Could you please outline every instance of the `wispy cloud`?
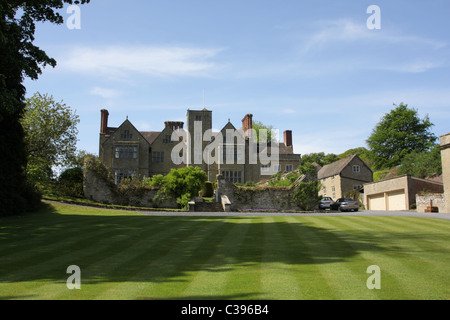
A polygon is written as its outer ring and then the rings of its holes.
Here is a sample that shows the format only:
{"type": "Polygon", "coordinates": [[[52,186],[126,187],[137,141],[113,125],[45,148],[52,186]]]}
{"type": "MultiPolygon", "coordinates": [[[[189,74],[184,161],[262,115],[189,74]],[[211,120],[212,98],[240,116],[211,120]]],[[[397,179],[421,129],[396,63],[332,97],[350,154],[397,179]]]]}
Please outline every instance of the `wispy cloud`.
{"type": "Polygon", "coordinates": [[[222,49],[212,48],[166,47],[148,46],[120,46],[94,47],[78,46],[66,51],[58,60],[62,69],[80,73],[122,78],[141,74],[147,76],[161,77],[174,76],[207,76],[219,66],[210,60],[220,53],[222,49]]]}
{"type": "Polygon", "coordinates": [[[406,73],[421,73],[439,67],[445,66],[449,55],[448,44],[442,41],[404,33],[393,27],[374,31],[367,28],[365,23],[357,22],[347,19],[319,21],[315,25],[315,30],[302,38],[299,47],[299,54],[304,66],[303,71],[309,74],[308,69],[313,74],[321,74],[338,70],[382,70],[406,73]],[[308,63],[311,58],[317,63],[308,63]],[[320,57],[325,57],[325,62],[320,57]]]}
{"type": "Polygon", "coordinates": [[[106,99],[113,99],[118,97],[123,93],[117,90],[105,88],[97,87],[95,87],[91,89],[90,93],[94,95],[99,96],[106,99]]]}
{"type": "Polygon", "coordinates": [[[448,44],[442,41],[418,36],[405,34],[393,28],[387,30],[386,28],[376,31],[368,29],[364,23],[353,21],[349,19],[339,19],[335,20],[320,21],[316,23],[316,31],[311,33],[307,38],[303,46],[304,53],[314,49],[323,49],[331,45],[347,45],[352,42],[372,42],[381,43],[410,44],[416,46],[425,46],[429,49],[440,49],[446,47],[448,44]]]}

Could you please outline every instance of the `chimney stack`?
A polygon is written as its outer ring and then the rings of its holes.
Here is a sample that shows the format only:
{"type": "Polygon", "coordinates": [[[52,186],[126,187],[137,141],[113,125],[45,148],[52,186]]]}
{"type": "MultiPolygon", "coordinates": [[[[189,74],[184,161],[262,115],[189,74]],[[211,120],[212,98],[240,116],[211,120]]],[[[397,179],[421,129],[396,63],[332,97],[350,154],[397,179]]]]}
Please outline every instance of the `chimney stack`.
{"type": "Polygon", "coordinates": [[[246,114],[244,118],[242,120],[242,128],[245,134],[248,130],[248,134],[249,136],[251,135],[252,125],[252,119],[253,115],[251,114],[246,114]]]}
{"type": "Polygon", "coordinates": [[[183,129],[184,122],[178,121],[166,121],[165,124],[166,127],[170,127],[172,130],[183,129]]]}
{"type": "Polygon", "coordinates": [[[101,112],[101,124],[100,133],[102,134],[106,134],[107,129],[108,125],[108,120],[109,114],[108,110],[104,109],[102,109],[101,112]]]}
{"type": "Polygon", "coordinates": [[[291,130],[288,130],[284,131],[284,142],[287,147],[293,146],[292,145],[292,132],[291,130]]]}

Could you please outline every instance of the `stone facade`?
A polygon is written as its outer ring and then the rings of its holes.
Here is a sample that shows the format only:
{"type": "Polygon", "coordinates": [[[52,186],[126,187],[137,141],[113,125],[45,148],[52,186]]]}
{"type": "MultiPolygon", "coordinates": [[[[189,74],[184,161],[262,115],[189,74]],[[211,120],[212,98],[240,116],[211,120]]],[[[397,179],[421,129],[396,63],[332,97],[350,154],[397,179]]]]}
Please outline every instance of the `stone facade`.
{"type": "Polygon", "coordinates": [[[394,178],[366,184],[364,186],[364,203],[367,210],[411,210],[416,203],[416,195],[422,193],[440,193],[443,191],[443,187],[442,183],[432,181],[418,178],[408,175],[405,175],[394,178]]]}
{"type": "Polygon", "coordinates": [[[154,131],[148,132],[138,131],[127,118],[119,127],[108,127],[109,112],[103,108],[101,115],[99,154],[100,161],[114,173],[116,184],[124,178],[137,175],[150,177],[159,174],[165,175],[172,169],[188,165],[197,166],[206,172],[210,181],[214,180],[217,174],[222,174],[226,180],[236,183],[257,182],[279,171],[294,171],[300,164],[301,155],[293,153],[292,138],[292,132],[288,130],[284,132],[285,142],[273,142],[266,145],[253,143],[252,136],[252,114],[247,114],[242,121],[242,128],[237,128],[229,121],[220,132],[212,132],[212,110],[187,110],[187,129],[183,129],[184,123],[179,121],[166,121],[164,129],[159,132],[154,131]],[[268,154],[268,160],[276,148],[279,155],[277,161],[271,161],[269,167],[257,156],[255,162],[252,156],[256,154],[268,154]],[[180,141],[172,141],[172,136],[175,132],[180,141]],[[179,156],[180,162],[176,162],[172,158],[173,154],[179,156]],[[204,161],[213,157],[217,161],[204,161]],[[222,143],[218,143],[219,137],[222,137],[222,143]],[[230,156],[231,161],[227,160],[226,156],[230,156]]]}
{"type": "Polygon", "coordinates": [[[437,209],[438,212],[447,212],[445,206],[445,201],[444,194],[442,193],[436,193],[438,194],[418,195],[416,197],[416,211],[419,212],[426,212],[431,208],[429,207],[437,209]]]}
{"type": "Polygon", "coordinates": [[[339,160],[333,163],[320,168],[318,172],[318,178],[322,184],[322,188],[319,193],[319,195],[331,197],[334,200],[343,197],[346,192],[353,190],[359,190],[363,187],[364,183],[373,182],[373,172],[356,154],[347,158],[339,160]]]}
{"type": "Polygon", "coordinates": [[[444,197],[445,201],[444,210],[446,213],[450,213],[450,133],[440,136],[440,145],[441,153],[443,182],[444,186],[444,197]]]}

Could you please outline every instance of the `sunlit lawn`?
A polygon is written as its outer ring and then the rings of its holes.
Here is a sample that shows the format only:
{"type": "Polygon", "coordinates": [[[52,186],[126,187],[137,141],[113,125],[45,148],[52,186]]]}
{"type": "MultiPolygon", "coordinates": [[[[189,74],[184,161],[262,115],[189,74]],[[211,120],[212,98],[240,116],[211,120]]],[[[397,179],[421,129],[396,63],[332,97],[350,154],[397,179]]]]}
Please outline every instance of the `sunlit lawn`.
{"type": "Polygon", "coordinates": [[[164,216],[148,216],[130,212],[78,207],[53,203],[38,213],[0,219],[0,298],[7,299],[270,299],[450,299],[450,221],[426,218],[353,216],[220,217],[164,216]],[[69,290],[66,283],[69,275],[66,268],[71,265],[78,265],[81,271],[81,289],[69,290]],[[380,267],[381,289],[368,290],[366,282],[371,275],[366,272],[368,267],[373,265],[380,267]]]}

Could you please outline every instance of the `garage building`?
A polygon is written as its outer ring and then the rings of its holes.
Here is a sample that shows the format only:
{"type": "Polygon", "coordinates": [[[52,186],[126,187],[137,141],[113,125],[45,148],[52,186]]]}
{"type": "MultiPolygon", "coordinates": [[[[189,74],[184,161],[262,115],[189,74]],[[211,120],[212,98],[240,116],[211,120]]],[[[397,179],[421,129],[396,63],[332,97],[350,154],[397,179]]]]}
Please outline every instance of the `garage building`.
{"type": "Polygon", "coordinates": [[[415,205],[416,201],[416,195],[421,192],[439,193],[443,193],[443,184],[438,182],[417,178],[410,175],[404,175],[395,178],[364,184],[364,203],[367,211],[368,210],[395,211],[412,209],[412,205],[415,205]]]}

